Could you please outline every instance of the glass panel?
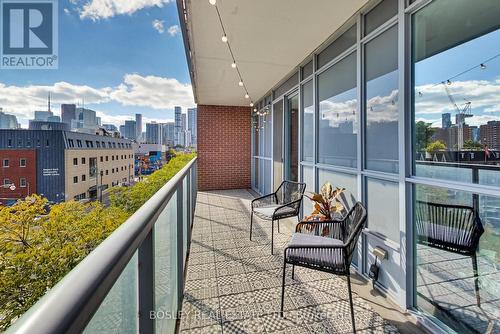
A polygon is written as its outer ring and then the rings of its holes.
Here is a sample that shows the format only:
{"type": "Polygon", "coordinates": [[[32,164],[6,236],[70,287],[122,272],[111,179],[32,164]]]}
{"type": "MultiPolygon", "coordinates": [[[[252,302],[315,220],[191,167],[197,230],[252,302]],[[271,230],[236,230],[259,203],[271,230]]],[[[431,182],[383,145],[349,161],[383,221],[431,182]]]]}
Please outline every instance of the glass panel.
{"type": "Polygon", "coordinates": [[[366,169],[395,173],[398,172],[398,68],[397,41],[397,26],[396,25],[365,45],[366,55],[365,73],[366,81],[366,136],[365,140],[366,152],[366,169]]]}
{"type": "Polygon", "coordinates": [[[365,36],[390,19],[397,14],[398,8],[398,0],[384,0],[373,9],[365,15],[365,36]]]}
{"type": "Polygon", "coordinates": [[[334,41],[320,53],[318,54],[317,59],[317,67],[318,69],[322,67],[329,62],[337,57],[349,48],[355,44],[357,39],[356,34],[356,25],[354,25],[350,28],[334,41]]]}
{"type": "Polygon", "coordinates": [[[264,127],[263,131],[264,137],[263,141],[264,148],[263,152],[263,156],[267,157],[271,157],[272,153],[272,114],[269,107],[265,107],[263,111],[264,115],[262,117],[263,127],[264,127]]]}
{"type": "Polygon", "coordinates": [[[258,189],[259,171],[260,171],[259,164],[259,159],[255,158],[254,159],[254,188],[258,189]]]}
{"type": "Polygon", "coordinates": [[[277,88],[274,91],[274,97],[275,99],[284,94],[290,90],[295,86],[298,84],[298,73],[295,73],[277,88]]]}
{"type": "Polygon", "coordinates": [[[271,161],[269,160],[263,160],[264,166],[264,187],[263,192],[264,194],[268,194],[272,192],[271,175],[271,161]]]}
{"type": "Polygon", "coordinates": [[[393,182],[382,180],[367,178],[367,200],[368,222],[367,224],[370,231],[378,233],[399,244],[400,242],[399,206],[399,199],[398,184],[393,182]]]}
{"type": "Polygon", "coordinates": [[[137,274],[138,263],[137,250],[115,283],[84,331],[85,334],[110,333],[137,333],[138,323],[138,302],[137,298],[138,292],[138,272],[137,274]]]}
{"type": "Polygon", "coordinates": [[[177,192],[172,197],[167,205],[160,215],[154,226],[154,264],[155,296],[155,311],[159,314],[165,314],[165,317],[158,316],[155,324],[157,333],[174,333],[176,320],[175,317],[166,316],[175,314],[178,309],[178,292],[177,271],[180,254],[177,254],[177,199],[177,192]]]}
{"type": "Polygon", "coordinates": [[[420,185],[414,187],[416,201],[414,218],[415,222],[417,259],[416,264],[417,292],[417,306],[422,310],[432,315],[459,333],[489,333],[488,326],[495,330],[498,319],[498,293],[500,289],[500,247],[500,224],[499,220],[500,204],[500,197],[485,196],[447,189],[420,185]]]}
{"type": "Polygon", "coordinates": [[[313,81],[310,81],[302,86],[303,98],[302,102],[303,106],[302,113],[303,113],[302,118],[302,161],[313,161],[314,153],[314,135],[313,131],[314,123],[314,106],[313,85],[313,81]]]}
{"type": "Polygon", "coordinates": [[[286,126],[286,179],[293,181],[298,181],[298,115],[299,107],[298,94],[295,95],[287,99],[286,126]]]}
{"type": "Polygon", "coordinates": [[[255,114],[252,118],[253,136],[254,141],[253,144],[253,154],[256,156],[258,156],[260,151],[259,150],[259,126],[260,128],[259,121],[259,116],[255,114]]]}
{"type": "Polygon", "coordinates": [[[307,78],[308,77],[313,73],[313,64],[312,60],[310,61],[302,67],[302,80],[307,78]]]}
{"type": "MultiPolygon", "coordinates": [[[[342,197],[342,201],[346,210],[350,210],[350,209],[357,201],[356,197],[357,191],[357,176],[349,174],[325,170],[318,170],[318,179],[319,183],[318,186],[321,187],[325,182],[329,182],[335,187],[342,187],[346,189],[342,197]]],[[[352,261],[356,266],[358,263],[358,252],[355,250],[352,261]]]]}
{"type": "Polygon", "coordinates": [[[259,167],[261,172],[260,174],[258,186],[259,191],[263,194],[265,193],[264,187],[265,171],[266,173],[264,163],[265,162],[263,159],[259,159],[259,167]]]}
{"type": "Polygon", "coordinates": [[[183,207],[182,205],[183,213],[183,220],[182,224],[183,228],[183,250],[184,264],[186,261],[188,246],[189,227],[188,214],[189,211],[187,203],[188,193],[189,190],[187,186],[187,177],[184,177],[182,184],[183,184],[183,193],[182,191],[183,199],[183,207]]]}
{"type": "Polygon", "coordinates": [[[319,111],[318,147],[319,153],[318,162],[323,163],[351,167],[357,167],[357,105],[356,74],[356,52],[355,52],[334,65],[318,77],[319,111]]]}
{"type": "Polygon", "coordinates": [[[273,132],[274,136],[273,145],[273,157],[274,179],[274,185],[273,189],[277,189],[283,180],[283,147],[282,149],[283,141],[283,100],[281,100],[273,105],[273,115],[274,119],[273,126],[273,132]]]}
{"type": "MultiPolygon", "coordinates": [[[[302,182],[306,183],[306,192],[314,192],[315,190],[315,184],[314,171],[313,167],[307,166],[302,166],[302,182]]],[[[308,198],[304,197],[303,202],[303,215],[309,215],[313,212],[313,207],[311,202],[308,198]]]]}
{"type": "Polygon", "coordinates": [[[419,176],[465,182],[488,184],[484,177],[479,177],[483,169],[494,175],[500,172],[500,99],[498,79],[500,72],[500,32],[498,20],[500,16],[500,2],[492,0],[464,1],[439,0],[429,4],[413,16],[414,101],[414,142],[413,146],[415,163],[414,174],[419,176]],[[455,10],[450,11],[451,5],[455,10]]]}

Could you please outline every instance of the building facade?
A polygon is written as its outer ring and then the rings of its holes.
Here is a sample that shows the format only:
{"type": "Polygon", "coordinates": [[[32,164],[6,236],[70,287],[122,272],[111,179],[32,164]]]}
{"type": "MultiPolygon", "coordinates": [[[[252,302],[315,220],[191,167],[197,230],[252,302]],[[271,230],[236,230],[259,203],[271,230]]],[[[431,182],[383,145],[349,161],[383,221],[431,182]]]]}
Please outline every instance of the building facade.
{"type": "Polygon", "coordinates": [[[37,181],[36,158],[36,150],[32,148],[24,148],[20,149],[0,149],[1,164],[0,167],[0,202],[8,201],[14,199],[23,198],[32,194],[37,193],[37,181]]]}
{"type": "MultiPolygon", "coordinates": [[[[45,196],[49,201],[58,202],[74,199],[96,198],[98,190],[130,181],[133,176],[133,149],[130,141],[124,139],[73,132],[53,130],[23,130],[0,130],[0,150],[8,150],[9,154],[26,155],[25,151],[34,151],[33,156],[29,156],[30,166],[35,165],[36,177],[32,177],[30,168],[18,169],[16,178],[25,178],[30,184],[30,189],[36,189],[36,193],[45,196]]],[[[12,196],[16,195],[13,191],[12,196]]]]}
{"type": "Polygon", "coordinates": [[[7,113],[2,112],[2,110],[0,107],[0,129],[16,129],[20,126],[15,115],[5,114],[7,113]]]}
{"type": "Polygon", "coordinates": [[[146,143],[155,144],[161,144],[162,142],[162,125],[159,123],[153,122],[151,123],[147,123],[146,126],[146,143]]]}
{"type": "Polygon", "coordinates": [[[72,120],[76,120],[77,118],[76,109],[76,105],[74,104],[61,104],[61,121],[71,126],[72,122],[72,120]]]}
{"type": "Polygon", "coordinates": [[[136,130],[136,140],[140,141],[142,133],[143,122],[142,121],[142,114],[135,114],[136,130]]]}
{"type": "MultiPolygon", "coordinates": [[[[225,22],[226,33],[231,35],[239,52],[236,60],[220,40],[220,27],[217,14],[206,0],[199,3],[178,1],[180,15],[198,110],[199,188],[204,189],[243,187],[250,182],[254,190],[262,194],[271,193],[284,179],[306,182],[308,191],[318,191],[325,182],[345,188],[349,201],[360,201],[367,207],[368,221],[353,261],[353,270],[366,277],[376,260],[372,251],[377,247],[387,250],[387,258],[377,262],[381,271],[375,287],[403,309],[408,310],[433,332],[483,333],[497,316],[491,310],[498,295],[499,277],[500,193],[500,170],[493,158],[499,153],[494,149],[485,154],[481,164],[475,158],[460,160],[475,153],[462,151],[462,144],[479,136],[479,145],[498,148],[498,136],[484,136],[500,119],[495,106],[500,101],[497,95],[490,100],[487,91],[493,87],[500,72],[500,59],[498,55],[500,2],[492,0],[377,0],[373,1],[320,1],[297,3],[286,7],[287,24],[280,14],[284,3],[236,2],[217,7],[222,19],[235,15],[234,20],[225,22]],[[474,253],[482,259],[475,270],[469,257],[431,247],[419,226],[426,222],[421,213],[437,205],[456,211],[454,204],[466,207],[479,219],[484,229],[474,253]],[[455,160],[445,162],[419,159],[433,140],[431,131],[421,131],[419,120],[436,128],[449,140],[448,152],[455,160]],[[236,157],[251,156],[251,167],[235,162],[236,157]],[[244,44],[272,51],[256,54],[244,44]],[[253,24],[252,17],[259,17],[261,24],[253,24]],[[230,66],[234,61],[238,67],[239,74],[230,66]],[[214,40],[210,46],[199,41],[214,40]],[[217,80],[223,74],[228,80],[217,80]],[[474,290],[480,294],[480,304],[474,290]],[[217,124],[231,124],[223,128],[217,124]],[[451,125],[452,116],[457,124],[451,125]]],[[[311,213],[311,204],[304,200],[303,214],[311,213]]]]}
{"type": "Polygon", "coordinates": [[[195,146],[196,148],[197,140],[197,108],[188,108],[187,112],[188,118],[188,126],[187,130],[190,132],[191,144],[190,146],[195,146]]]}
{"type": "Polygon", "coordinates": [[[128,139],[132,139],[131,140],[136,138],[136,122],[132,120],[126,120],[124,125],[123,128],[120,125],[120,132],[124,138],[128,139]]]}
{"type": "Polygon", "coordinates": [[[174,118],[175,136],[175,140],[174,145],[179,145],[179,140],[180,136],[179,134],[182,130],[182,108],[178,106],[177,105],[174,109],[174,118]]]}

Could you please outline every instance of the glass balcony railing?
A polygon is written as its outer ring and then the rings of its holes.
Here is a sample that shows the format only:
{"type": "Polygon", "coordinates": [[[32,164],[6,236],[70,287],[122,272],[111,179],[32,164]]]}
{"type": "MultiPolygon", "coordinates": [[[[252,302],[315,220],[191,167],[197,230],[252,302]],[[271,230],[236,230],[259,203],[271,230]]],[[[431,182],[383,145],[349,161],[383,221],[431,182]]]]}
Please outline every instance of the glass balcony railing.
{"type": "Polygon", "coordinates": [[[194,158],[123,224],[94,250],[88,256],[8,329],[7,333],[121,333],[175,333],[177,313],[182,303],[185,262],[189,248],[191,229],[196,201],[197,158],[194,158]]]}

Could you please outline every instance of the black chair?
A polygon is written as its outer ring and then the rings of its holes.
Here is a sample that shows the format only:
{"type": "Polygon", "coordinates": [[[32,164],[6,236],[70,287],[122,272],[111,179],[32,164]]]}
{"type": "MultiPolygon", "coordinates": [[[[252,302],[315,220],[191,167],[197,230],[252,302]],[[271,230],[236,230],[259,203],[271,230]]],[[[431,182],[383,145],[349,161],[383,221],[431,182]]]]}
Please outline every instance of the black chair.
{"type": "Polygon", "coordinates": [[[275,192],[253,200],[251,203],[251,208],[250,241],[252,238],[253,216],[256,215],[260,218],[266,220],[271,220],[272,224],[271,237],[271,254],[273,254],[273,248],[274,222],[278,221],[278,233],[279,231],[279,220],[282,219],[296,216],[298,217],[303,196],[306,187],[306,183],[301,183],[290,181],[283,181],[275,192]]]}
{"type": "Polygon", "coordinates": [[[476,298],[478,307],[480,304],[477,257],[476,253],[479,245],[480,236],[484,233],[484,228],[478,215],[475,209],[467,206],[433,203],[421,201],[417,201],[415,209],[415,220],[417,239],[418,243],[431,247],[471,257],[472,261],[476,298]]]}
{"type": "Polygon", "coordinates": [[[282,285],[281,308],[281,316],[283,316],[285,282],[286,264],[292,264],[292,280],[294,277],[294,269],[295,265],[308,268],[345,276],[347,279],[352,324],[354,332],[356,331],[350,279],[350,268],[353,254],[356,248],[357,242],[367,219],[366,208],[358,201],[342,220],[334,220],[318,222],[302,222],[297,225],[296,230],[284,252],[283,279],[282,285]]]}

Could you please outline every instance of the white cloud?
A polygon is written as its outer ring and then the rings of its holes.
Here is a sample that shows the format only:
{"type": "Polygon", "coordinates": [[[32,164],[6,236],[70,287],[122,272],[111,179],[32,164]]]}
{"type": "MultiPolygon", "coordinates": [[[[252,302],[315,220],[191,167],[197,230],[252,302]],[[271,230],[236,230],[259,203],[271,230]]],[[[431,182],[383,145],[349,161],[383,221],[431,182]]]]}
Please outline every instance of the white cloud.
{"type": "Polygon", "coordinates": [[[173,36],[177,35],[180,31],[180,29],[178,25],[173,25],[169,27],[167,31],[171,36],[173,36]]]}
{"type": "Polygon", "coordinates": [[[64,10],[65,14],[70,15],[70,10],[68,8],[64,8],[64,10]]]}
{"type": "MultiPolygon", "coordinates": [[[[173,109],[175,105],[185,108],[195,106],[191,85],[181,83],[176,79],[153,76],[143,76],[136,74],[126,74],[121,84],[115,87],[108,87],[96,88],[84,85],[76,85],[66,82],[58,82],[52,85],[42,86],[29,85],[25,86],[9,86],[0,82],[0,104],[4,112],[16,115],[21,123],[26,124],[28,119],[33,118],[34,110],[47,110],[47,96],[50,91],[54,110],[58,115],[60,103],[78,103],[84,99],[86,105],[96,105],[114,102],[126,106],[133,106],[146,107],[158,110],[173,109]]],[[[115,117],[118,122],[131,117],[124,115],[123,116],[102,116],[104,120],[112,121],[115,117]]]]}
{"type": "Polygon", "coordinates": [[[161,34],[165,32],[164,23],[164,21],[156,19],[152,22],[152,24],[153,28],[159,32],[161,34]]]}
{"type": "Polygon", "coordinates": [[[90,19],[95,21],[97,20],[110,18],[119,15],[130,15],[142,9],[152,7],[162,7],[166,4],[173,1],[171,0],[85,0],[84,4],[78,7],[81,19],[90,19]]]}

